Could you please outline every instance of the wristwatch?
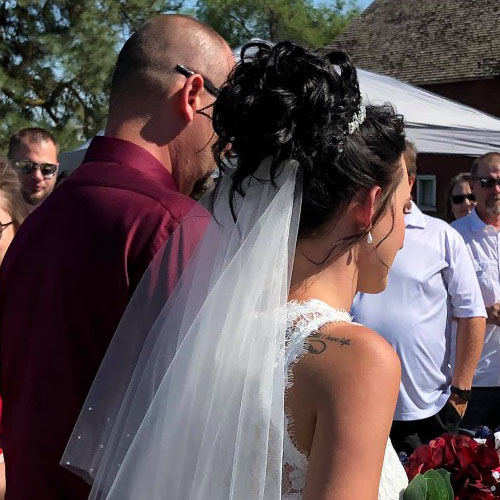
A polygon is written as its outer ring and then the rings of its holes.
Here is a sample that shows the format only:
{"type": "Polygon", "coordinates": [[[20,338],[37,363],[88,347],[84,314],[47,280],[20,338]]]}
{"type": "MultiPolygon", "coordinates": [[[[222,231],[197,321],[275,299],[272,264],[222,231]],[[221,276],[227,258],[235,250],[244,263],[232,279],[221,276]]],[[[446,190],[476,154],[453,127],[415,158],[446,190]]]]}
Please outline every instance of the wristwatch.
{"type": "Polygon", "coordinates": [[[451,393],[456,395],[462,399],[463,401],[468,402],[472,397],[472,390],[462,389],[460,389],[452,385],[451,388],[451,393]]]}

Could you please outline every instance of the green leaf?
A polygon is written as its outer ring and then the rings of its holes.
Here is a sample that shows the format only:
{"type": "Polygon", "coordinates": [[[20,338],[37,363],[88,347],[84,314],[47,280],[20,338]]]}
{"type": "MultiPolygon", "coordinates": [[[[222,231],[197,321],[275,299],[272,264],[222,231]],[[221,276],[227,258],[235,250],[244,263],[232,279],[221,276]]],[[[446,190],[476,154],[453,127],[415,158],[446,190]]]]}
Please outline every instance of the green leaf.
{"type": "Polygon", "coordinates": [[[107,111],[107,97],[112,71],[117,59],[117,52],[126,38],[150,17],[165,11],[178,11],[182,6],[183,0],[18,0],[0,2],[0,112],[0,151],[6,153],[9,137],[20,128],[28,126],[41,126],[53,132],[64,150],[70,149],[89,138],[105,126],[107,111]]]}
{"type": "Polygon", "coordinates": [[[423,475],[419,474],[411,481],[404,493],[403,498],[405,500],[454,500],[454,496],[450,480],[450,473],[443,469],[434,470],[430,470],[425,472],[423,475]]]}
{"type": "Polygon", "coordinates": [[[436,469],[435,472],[439,473],[441,476],[446,486],[447,493],[448,495],[446,498],[450,500],[454,500],[454,494],[453,489],[451,483],[451,476],[450,472],[444,469],[436,469]]]}
{"type": "Polygon", "coordinates": [[[346,26],[359,11],[354,0],[318,3],[310,0],[236,0],[198,0],[196,4],[197,17],[208,24],[222,35],[234,49],[255,37],[274,42],[285,40],[291,40],[309,47],[317,48],[322,47],[331,42],[346,26]]]}
{"type": "Polygon", "coordinates": [[[403,496],[403,500],[425,500],[427,497],[427,482],[422,474],[417,474],[413,479],[405,490],[403,496]]]}
{"type": "Polygon", "coordinates": [[[443,474],[433,469],[426,471],[424,476],[427,486],[427,494],[426,498],[429,500],[450,500],[449,492],[443,474]]]}

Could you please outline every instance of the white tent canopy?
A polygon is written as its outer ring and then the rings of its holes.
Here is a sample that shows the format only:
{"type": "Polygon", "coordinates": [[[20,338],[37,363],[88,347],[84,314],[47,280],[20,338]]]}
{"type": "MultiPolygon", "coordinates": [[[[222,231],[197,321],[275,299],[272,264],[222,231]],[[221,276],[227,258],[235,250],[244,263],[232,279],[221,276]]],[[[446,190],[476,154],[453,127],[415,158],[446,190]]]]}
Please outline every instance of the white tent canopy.
{"type": "Polygon", "coordinates": [[[393,78],[362,70],[358,70],[360,87],[366,102],[373,104],[392,103],[398,112],[405,117],[408,138],[415,143],[419,153],[439,153],[478,156],[490,151],[500,151],[500,120],[487,114],[470,107],[460,104],[414,86],[403,83],[393,78]]]}
{"type": "MultiPolygon", "coordinates": [[[[68,152],[64,152],[60,154],[59,159],[60,167],[60,171],[71,171],[78,167],[83,160],[89,145],[90,145],[91,139],[87,141],[75,150],[68,152]]],[[[100,131],[97,135],[103,135],[104,131],[100,131]]]]}
{"type": "MultiPolygon", "coordinates": [[[[500,120],[475,109],[441,97],[393,78],[358,69],[360,87],[366,103],[376,104],[391,103],[399,114],[404,115],[407,126],[407,137],[414,142],[419,153],[434,153],[478,156],[490,151],[500,151],[500,120]]],[[[60,154],[61,170],[73,170],[81,163],[90,141],[87,142],[74,151],[60,154]]]]}

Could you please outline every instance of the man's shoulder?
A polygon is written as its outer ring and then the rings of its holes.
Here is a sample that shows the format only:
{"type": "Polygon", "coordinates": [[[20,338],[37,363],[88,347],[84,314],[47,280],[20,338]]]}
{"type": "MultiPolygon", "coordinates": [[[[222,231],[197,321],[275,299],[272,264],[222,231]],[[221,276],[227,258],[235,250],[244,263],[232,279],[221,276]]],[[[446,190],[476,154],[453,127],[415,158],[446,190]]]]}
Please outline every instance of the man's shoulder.
{"type": "Polygon", "coordinates": [[[462,234],[466,232],[470,231],[471,223],[471,215],[473,214],[469,214],[469,215],[462,217],[459,219],[454,220],[451,224],[452,227],[457,231],[462,234]]]}
{"type": "Polygon", "coordinates": [[[440,236],[447,239],[455,239],[460,236],[457,231],[445,221],[436,217],[430,216],[426,214],[422,214],[425,221],[425,226],[424,230],[428,233],[432,233],[436,237],[440,236]]]}
{"type": "Polygon", "coordinates": [[[447,232],[447,231],[451,230],[451,226],[446,222],[443,220],[436,217],[425,214],[423,214],[423,216],[426,222],[426,227],[428,227],[434,230],[439,231],[447,232]]]}
{"type": "Polygon", "coordinates": [[[158,172],[154,172],[156,176],[144,174],[138,169],[128,168],[117,164],[111,165],[104,162],[94,161],[81,165],[60,188],[62,199],[64,194],[69,197],[73,196],[72,191],[76,188],[82,201],[88,200],[92,205],[97,204],[107,210],[121,210],[141,212],[167,212],[173,219],[180,220],[189,215],[199,214],[201,210],[193,199],[178,192],[174,182],[167,173],[163,176],[158,172]]]}
{"type": "Polygon", "coordinates": [[[447,260],[452,257],[460,253],[465,247],[465,243],[462,235],[445,221],[428,215],[423,214],[425,224],[425,228],[406,228],[411,230],[405,240],[405,248],[408,241],[408,252],[411,249],[420,251],[422,245],[429,246],[441,254],[443,258],[447,260]]]}

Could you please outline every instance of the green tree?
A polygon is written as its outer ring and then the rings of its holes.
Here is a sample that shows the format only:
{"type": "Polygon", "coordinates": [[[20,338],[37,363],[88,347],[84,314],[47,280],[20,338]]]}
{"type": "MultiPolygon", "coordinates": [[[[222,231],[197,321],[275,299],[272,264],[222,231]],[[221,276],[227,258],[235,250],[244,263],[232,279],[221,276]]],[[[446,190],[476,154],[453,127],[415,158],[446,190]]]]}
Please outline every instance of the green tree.
{"type": "Polygon", "coordinates": [[[71,148],[95,134],[104,125],[107,107],[107,97],[112,69],[116,61],[117,50],[130,33],[152,16],[161,12],[176,11],[182,7],[182,0],[4,0],[0,4],[0,152],[5,153],[9,136],[16,130],[24,126],[44,126],[53,131],[65,149],[71,148]]]}
{"type": "Polygon", "coordinates": [[[322,47],[334,39],[359,11],[354,0],[333,0],[327,3],[317,4],[311,0],[198,0],[196,7],[196,13],[199,19],[204,21],[211,26],[225,38],[232,47],[236,47],[248,41],[252,38],[260,38],[275,42],[287,39],[314,48],[322,47]]]}

